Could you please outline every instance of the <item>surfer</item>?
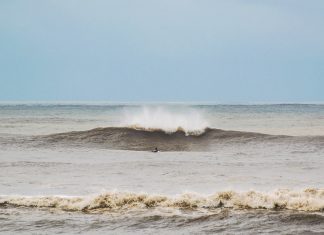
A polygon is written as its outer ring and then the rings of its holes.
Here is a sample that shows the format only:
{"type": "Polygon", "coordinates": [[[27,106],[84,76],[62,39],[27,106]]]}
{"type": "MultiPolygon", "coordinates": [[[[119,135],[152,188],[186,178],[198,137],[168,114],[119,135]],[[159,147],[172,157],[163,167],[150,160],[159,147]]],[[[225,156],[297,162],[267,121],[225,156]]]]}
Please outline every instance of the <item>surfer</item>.
{"type": "Polygon", "coordinates": [[[156,146],[154,150],[151,151],[155,153],[159,152],[158,148],[156,146]]]}

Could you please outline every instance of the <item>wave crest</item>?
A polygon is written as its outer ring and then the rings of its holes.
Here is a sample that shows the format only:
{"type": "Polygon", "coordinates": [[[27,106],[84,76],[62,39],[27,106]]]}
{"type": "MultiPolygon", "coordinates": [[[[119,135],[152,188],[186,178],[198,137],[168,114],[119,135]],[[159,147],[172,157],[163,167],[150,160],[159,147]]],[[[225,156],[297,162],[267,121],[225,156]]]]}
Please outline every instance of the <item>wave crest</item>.
{"type": "MultiPolygon", "coordinates": [[[[194,136],[198,136],[206,132],[207,129],[210,129],[207,127],[203,129],[193,130],[187,130],[181,127],[180,126],[173,129],[152,128],[148,127],[144,127],[136,125],[132,125],[130,126],[125,127],[131,129],[132,129],[140,131],[155,132],[164,132],[164,133],[172,135],[174,133],[183,133],[187,136],[193,135],[194,136]]],[[[122,126],[121,128],[123,128],[122,126]]]]}
{"type": "Polygon", "coordinates": [[[203,133],[204,131],[209,125],[202,112],[197,112],[197,110],[192,110],[186,107],[183,111],[181,108],[177,107],[177,109],[166,108],[162,106],[158,107],[153,107],[145,106],[138,110],[134,111],[126,110],[124,113],[120,126],[125,127],[135,128],[143,130],[161,130],[167,133],[172,133],[176,132],[180,130],[184,132],[188,135],[194,134],[194,135],[203,133]]]}
{"type": "Polygon", "coordinates": [[[85,197],[42,196],[0,196],[0,206],[51,208],[69,211],[98,212],[127,210],[134,209],[157,208],[156,207],[182,209],[205,210],[220,208],[243,209],[266,209],[287,210],[310,211],[324,211],[324,189],[315,189],[311,188],[303,191],[279,190],[270,193],[266,193],[254,191],[242,192],[229,191],[219,192],[209,196],[204,196],[193,193],[188,193],[173,197],[161,195],[139,194],[133,193],[109,192],[98,195],[85,197]]]}

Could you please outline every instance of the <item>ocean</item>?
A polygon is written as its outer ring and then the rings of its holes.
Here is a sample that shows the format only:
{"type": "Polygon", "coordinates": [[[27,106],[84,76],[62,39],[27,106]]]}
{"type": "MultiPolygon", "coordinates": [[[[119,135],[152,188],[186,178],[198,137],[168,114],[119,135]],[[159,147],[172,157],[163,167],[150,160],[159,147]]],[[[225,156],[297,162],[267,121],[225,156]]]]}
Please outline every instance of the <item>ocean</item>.
{"type": "Polygon", "coordinates": [[[266,104],[244,105],[196,104],[126,104],[94,103],[2,103],[0,105],[0,234],[7,234],[154,234],[324,234],[324,104],[266,104]],[[152,152],[156,147],[160,152],[152,152]]]}

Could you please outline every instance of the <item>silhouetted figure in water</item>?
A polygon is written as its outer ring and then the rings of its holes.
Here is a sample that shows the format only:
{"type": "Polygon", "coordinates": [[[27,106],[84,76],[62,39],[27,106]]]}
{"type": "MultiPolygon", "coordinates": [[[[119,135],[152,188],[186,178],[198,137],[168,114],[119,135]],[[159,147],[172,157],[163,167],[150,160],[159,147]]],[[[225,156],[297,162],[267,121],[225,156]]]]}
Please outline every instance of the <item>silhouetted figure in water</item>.
{"type": "Polygon", "coordinates": [[[158,148],[156,146],[155,148],[152,152],[156,153],[159,152],[158,148]]]}

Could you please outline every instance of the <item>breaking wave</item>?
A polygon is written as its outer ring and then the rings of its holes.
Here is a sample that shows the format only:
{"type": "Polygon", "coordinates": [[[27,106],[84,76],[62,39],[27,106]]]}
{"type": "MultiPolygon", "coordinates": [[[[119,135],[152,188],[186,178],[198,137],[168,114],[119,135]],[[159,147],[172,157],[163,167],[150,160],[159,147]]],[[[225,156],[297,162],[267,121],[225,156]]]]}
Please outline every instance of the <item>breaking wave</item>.
{"type": "Polygon", "coordinates": [[[276,144],[305,143],[323,147],[324,140],[324,136],[310,136],[300,137],[277,135],[269,135],[260,133],[236,131],[230,131],[218,129],[207,128],[198,133],[193,133],[189,135],[186,131],[180,128],[170,133],[164,130],[151,128],[147,129],[142,127],[135,126],[131,127],[115,127],[97,128],[85,131],[75,131],[34,137],[21,141],[25,144],[31,144],[38,147],[43,146],[61,145],[67,147],[92,147],[109,149],[122,150],[149,151],[156,147],[164,151],[212,151],[222,145],[227,144],[238,144],[271,142],[276,144]]]}
{"type": "Polygon", "coordinates": [[[244,209],[259,209],[280,210],[317,211],[324,211],[324,189],[315,189],[311,188],[303,191],[279,190],[270,193],[266,193],[254,191],[242,192],[228,191],[220,192],[207,196],[203,196],[199,194],[192,193],[188,193],[172,197],[161,195],[157,195],[117,192],[109,192],[94,196],[80,197],[52,196],[0,196],[0,207],[26,207],[49,208],[54,208],[67,211],[100,212],[111,211],[117,212],[121,210],[159,208],[191,209],[192,210],[209,210],[217,208],[244,209]]]}
{"type": "Polygon", "coordinates": [[[71,146],[93,146],[111,149],[148,151],[149,150],[156,146],[165,151],[207,151],[214,145],[225,143],[242,143],[251,141],[277,139],[280,138],[288,138],[283,136],[274,136],[257,133],[234,131],[228,131],[217,129],[206,128],[202,132],[189,135],[182,129],[178,128],[175,132],[169,133],[161,129],[147,129],[140,127],[108,127],[106,128],[98,128],[86,131],[76,131],[49,135],[36,137],[40,144],[48,145],[57,144],[61,144],[71,146]]]}

